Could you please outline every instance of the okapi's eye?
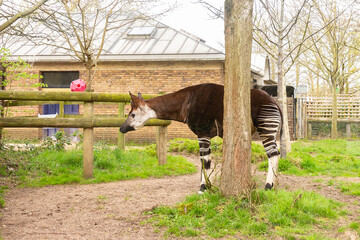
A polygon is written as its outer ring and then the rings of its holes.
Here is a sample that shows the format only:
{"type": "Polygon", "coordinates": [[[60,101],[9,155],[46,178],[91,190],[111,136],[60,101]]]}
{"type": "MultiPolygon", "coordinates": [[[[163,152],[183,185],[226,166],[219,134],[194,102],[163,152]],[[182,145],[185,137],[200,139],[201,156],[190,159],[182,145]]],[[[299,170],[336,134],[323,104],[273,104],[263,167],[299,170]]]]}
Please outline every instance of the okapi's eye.
{"type": "Polygon", "coordinates": [[[131,117],[133,117],[134,119],[135,115],[134,112],[133,114],[132,112],[131,117]]]}

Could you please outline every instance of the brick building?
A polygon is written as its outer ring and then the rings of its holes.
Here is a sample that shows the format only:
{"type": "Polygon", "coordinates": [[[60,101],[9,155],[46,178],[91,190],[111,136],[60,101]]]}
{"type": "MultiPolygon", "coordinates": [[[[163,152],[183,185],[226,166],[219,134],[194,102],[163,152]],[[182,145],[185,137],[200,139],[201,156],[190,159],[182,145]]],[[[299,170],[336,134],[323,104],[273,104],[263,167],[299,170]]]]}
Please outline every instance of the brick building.
{"type": "MultiPolygon", "coordinates": [[[[146,94],[169,93],[188,86],[207,82],[223,84],[224,72],[224,53],[205,44],[204,40],[185,32],[175,30],[157,21],[151,21],[137,20],[117,33],[112,34],[106,42],[105,48],[97,66],[92,85],[95,92],[111,92],[126,93],[130,91],[134,93],[140,92],[146,94]]],[[[48,84],[48,88],[29,88],[22,86],[13,86],[12,89],[42,91],[69,91],[69,85],[72,80],[79,78],[85,78],[85,67],[63,51],[47,46],[39,46],[23,39],[6,46],[11,52],[13,57],[20,57],[31,64],[31,72],[43,75],[43,79],[27,80],[27,85],[41,81],[48,84]]],[[[7,129],[8,137],[17,138],[26,136],[30,138],[36,138],[40,139],[47,135],[52,135],[56,129],[7,129]]],[[[55,104],[46,106],[38,106],[16,107],[15,115],[34,115],[55,113],[58,108],[55,104]]],[[[183,123],[173,122],[168,128],[168,138],[173,139],[178,137],[197,138],[183,123]]],[[[155,127],[146,127],[134,132],[128,133],[125,139],[137,141],[155,141],[155,127]]],[[[94,132],[96,139],[116,139],[119,128],[95,128],[94,132]]],[[[116,104],[95,104],[95,114],[104,115],[115,115],[119,112],[116,104]]],[[[264,69],[253,67],[253,80],[261,84],[264,80],[264,69]]],[[[82,106],[68,106],[69,111],[74,114],[82,114],[82,106]]],[[[266,79],[265,83],[274,83],[270,80],[266,79]]],[[[124,112],[128,113],[128,106],[124,112]]]]}

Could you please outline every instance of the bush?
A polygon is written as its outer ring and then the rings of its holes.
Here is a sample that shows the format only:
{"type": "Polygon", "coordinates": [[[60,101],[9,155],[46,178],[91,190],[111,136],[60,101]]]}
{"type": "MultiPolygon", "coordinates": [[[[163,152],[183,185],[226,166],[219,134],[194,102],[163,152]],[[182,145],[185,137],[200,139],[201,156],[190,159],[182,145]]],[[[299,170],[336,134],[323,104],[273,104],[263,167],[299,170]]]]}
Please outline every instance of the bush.
{"type": "Polygon", "coordinates": [[[48,149],[55,151],[64,151],[66,146],[71,144],[69,137],[67,137],[63,131],[57,131],[54,136],[55,139],[51,138],[52,137],[47,137],[42,144],[43,148],[48,149]]]}

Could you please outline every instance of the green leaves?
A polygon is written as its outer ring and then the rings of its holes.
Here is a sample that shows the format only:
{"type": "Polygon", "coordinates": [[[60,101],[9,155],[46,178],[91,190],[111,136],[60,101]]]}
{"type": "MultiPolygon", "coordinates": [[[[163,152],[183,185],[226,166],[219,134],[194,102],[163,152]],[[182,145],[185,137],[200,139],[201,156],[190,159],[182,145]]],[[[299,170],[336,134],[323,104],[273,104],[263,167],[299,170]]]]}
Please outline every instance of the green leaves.
{"type": "Polygon", "coordinates": [[[20,58],[16,60],[11,58],[10,50],[4,48],[0,48],[0,77],[4,76],[6,78],[2,82],[2,86],[10,88],[14,85],[24,87],[46,87],[47,84],[39,83],[38,79],[42,79],[42,76],[38,74],[32,73],[31,65],[26,62],[20,58]]]}

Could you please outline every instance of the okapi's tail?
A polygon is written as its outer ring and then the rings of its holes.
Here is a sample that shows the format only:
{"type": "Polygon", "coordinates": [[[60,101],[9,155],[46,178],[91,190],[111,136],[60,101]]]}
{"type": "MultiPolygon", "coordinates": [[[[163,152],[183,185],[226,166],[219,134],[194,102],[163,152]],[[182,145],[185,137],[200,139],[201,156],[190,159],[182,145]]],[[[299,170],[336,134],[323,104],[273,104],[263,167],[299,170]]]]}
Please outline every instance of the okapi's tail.
{"type": "Polygon", "coordinates": [[[277,103],[276,101],[275,103],[279,111],[281,119],[280,130],[280,142],[282,141],[283,131],[283,116],[282,111],[280,107],[277,103]]]}
{"type": "MultiPolygon", "coordinates": [[[[278,109],[281,117],[281,121],[280,132],[280,139],[282,135],[283,116],[282,111],[280,107],[277,103],[277,102],[274,101],[274,102],[278,109]]],[[[253,87],[253,89],[260,89],[261,91],[261,86],[257,84],[254,84],[253,87]]]]}

